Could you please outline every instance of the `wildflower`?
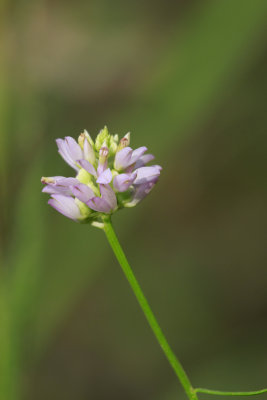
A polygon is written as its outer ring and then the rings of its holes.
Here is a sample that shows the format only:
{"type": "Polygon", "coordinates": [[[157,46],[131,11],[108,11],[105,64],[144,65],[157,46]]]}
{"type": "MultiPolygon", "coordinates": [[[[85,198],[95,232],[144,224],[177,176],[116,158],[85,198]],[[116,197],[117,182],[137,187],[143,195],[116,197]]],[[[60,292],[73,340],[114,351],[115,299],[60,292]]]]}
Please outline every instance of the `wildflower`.
{"type": "Polygon", "coordinates": [[[133,150],[130,146],[130,133],[128,133],[119,141],[118,135],[110,135],[106,126],[99,133],[94,142],[88,132],[84,131],[79,137],[77,142],[71,136],[56,140],[59,154],[76,172],[76,178],[59,176],[49,177],[42,177],[41,182],[45,185],[43,192],[50,194],[49,204],[62,214],[77,222],[88,222],[98,226],[102,221],[102,217],[107,214],[109,215],[124,207],[133,207],[146,197],[158,180],[161,169],[160,165],[147,166],[146,164],[154,159],[153,154],[146,154],[147,148],[143,147],[133,150]]]}

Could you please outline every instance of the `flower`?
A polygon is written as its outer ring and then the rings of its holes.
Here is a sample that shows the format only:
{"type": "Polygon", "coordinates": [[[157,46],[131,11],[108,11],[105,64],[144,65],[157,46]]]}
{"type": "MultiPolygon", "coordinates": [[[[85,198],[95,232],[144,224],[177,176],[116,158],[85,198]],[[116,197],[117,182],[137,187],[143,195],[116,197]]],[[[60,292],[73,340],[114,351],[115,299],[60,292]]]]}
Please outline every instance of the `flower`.
{"type": "Polygon", "coordinates": [[[158,165],[147,166],[146,164],[154,159],[153,154],[146,154],[147,148],[143,146],[134,150],[130,147],[130,133],[128,133],[119,141],[118,135],[110,135],[106,126],[99,133],[94,142],[86,130],[79,136],[78,141],[68,136],[63,139],[57,139],[58,152],[62,157],[76,172],[76,177],[65,177],[61,176],[43,177],[40,181],[45,185],[42,191],[51,195],[48,203],[63,215],[77,222],[87,222],[100,227],[103,216],[109,215],[122,208],[134,206],[147,196],[157,182],[162,168],[158,165]]]}

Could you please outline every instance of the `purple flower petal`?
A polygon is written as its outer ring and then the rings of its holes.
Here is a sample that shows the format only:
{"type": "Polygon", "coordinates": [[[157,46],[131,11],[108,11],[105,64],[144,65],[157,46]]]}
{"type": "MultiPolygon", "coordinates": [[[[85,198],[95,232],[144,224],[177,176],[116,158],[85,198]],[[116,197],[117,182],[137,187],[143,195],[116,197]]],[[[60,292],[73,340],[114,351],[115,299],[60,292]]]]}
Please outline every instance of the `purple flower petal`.
{"type": "Polygon", "coordinates": [[[70,187],[72,185],[78,184],[79,182],[77,179],[73,178],[67,178],[60,176],[55,176],[57,177],[42,178],[42,182],[47,184],[48,185],[43,188],[42,192],[52,194],[63,194],[69,196],[72,194],[70,187]]]}
{"type": "Polygon", "coordinates": [[[144,166],[155,158],[154,155],[150,154],[146,154],[146,155],[141,156],[136,162],[134,166],[134,169],[136,169],[144,166]]]}
{"type": "Polygon", "coordinates": [[[116,153],[114,164],[115,169],[116,169],[119,171],[124,169],[128,167],[131,163],[131,159],[133,151],[130,147],[126,147],[116,153]]]}
{"type": "Polygon", "coordinates": [[[74,161],[76,161],[83,158],[83,155],[82,150],[78,143],[72,137],[68,136],[64,138],[66,139],[65,140],[66,146],[68,150],[70,155],[74,161]]]}
{"type": "Polygon", "coordinates": [[[147,149],[144,145],[143,147],[137,148],[137,149],[133,151],[132,156],[130,161],[132,165],[134,163],[147,151],[147,149]]]}
{"type": "Polygon", "coordinates": [[[109,213],[114,210],[117,206],[117,201],[115,193],[113,191],[109,185],[100,185],[100,187],[101,197],[95,197],[91,199],[86,203],[88,207],[96,211],[105,213],[109,213]]]}
{"type": "Polygon", "coordinates": [[[96,182],[100,184],[109,184],[111,182],[112,178],[112,174],[110,169],[109,168],[105,170],[99,175],[99,176],[96,182]]]}
{"type": "Polygon", "coordinates": [[[71,186],[71,190],[73,195],[78,198],[78,199],[84,203],[85,203],[89,200],[95,196],[95,194],[91,188],[90,188],[86,185],[82,183],[80,183],[74,186],[71,186]]]}
{"type": "Polygon", "coordinates": [[[157,176],[154,180],[154,181],[144,183],[135,187],[135,190],[132,198],[131,201],[125,204],[128,207],[132,207],[139,203],[142,200],[147,196],[155,185],[158,179],[158,177],[157,176]]]}
{"type": "Polygon", "coordinates": [[[137,177],[137,173],[134,173],[130,174],[120,174],[114,177],[113,184],[114,188],[119,192],[123,192],[127,190],[132,184],[136,178],[137,177]]]}
{"type": "Polygon", "coordinates": [[[82,216],[79,208],[75,201],[72,197],[66,196],[59,194],[54,194],[50,200],[49,198],[48,204],[52,206],[54,208],[59,212],[69,218],[77,222],[82,216]]]}
{"type": "Polygon", "coordinates": [[[110,205],[112,211],[113,210],[117,207],[117,201],[115,193],[109,185],[100,185],[100,192],[101,194],[103,199],[110,205]]]}
{"type": "Polygon", "coordinates": [[[95,169],[92,164],[88,161],[83,159],[81,159],[77,161],[78,165],[79,165],[83,168],[89,173],[95,177],[97,177],[97,175],[95,169]]]}
{"type": "Polygon", "coordinates": [[[68,196],[71,196],[72,193],[69,187],[58,186],[54,185],[46,185],[42,190],[43,193],[54,194],[60,194],[68,196]]]}
{"type": "Polygon", "coordinates": [[[108,166],[108,162],[107,161],[103,164],[100,164],[99,162],[97,170],[97,175],[99,176],[106,170],[108,166]]]}
{"type": "Polygon", "coordinates": [[[77,184],[78,183],[79,183],[78,179],[70,177],[66,178],[67,177],[59,177],[55,179],[55,184],[58,186],[65,186],[65,187],[77,184]]]}
{"type": "Polygon", "coordinates": [[[76,161],[83,158],[83,152],[81,148],[77,142],[72,138],[72,137],[68,136],[63,140],[61,139],[57,139],[56,142],[58,146],[59,153],[68,164],[77,171],[79,171],[79,169],[76,164],[76,161]]]}
{"type": "Polygon", "coordinates": [[[77,171],[79,171],[79,168],[76,166],[75,161],[77,161],[73,159],[69,152],[69,150],[65,141],[66,140],[61,139],[57,139],[56,142],[58,147],[58,151],[59,153],[65,161],[67,163],[73,168],[77,171]]]}
{"type": "Polygon", "coordinates": [[[157,165],[153,165],[155,166],[147,166],[139,168],[136,170],[137,174],[137,177],[134,183],[136,185],[138,185],[146,183],[152,181],[160,175],[161,167],[157,165]]]}
{"type": "Polygon", "coordinates": [[[95,197],[91,199],[86,203],[90,209],[94,210],[94,211],[106,213],[110,213],[111,209],[110,205],[102,198],[100,197],[95,197]]]}

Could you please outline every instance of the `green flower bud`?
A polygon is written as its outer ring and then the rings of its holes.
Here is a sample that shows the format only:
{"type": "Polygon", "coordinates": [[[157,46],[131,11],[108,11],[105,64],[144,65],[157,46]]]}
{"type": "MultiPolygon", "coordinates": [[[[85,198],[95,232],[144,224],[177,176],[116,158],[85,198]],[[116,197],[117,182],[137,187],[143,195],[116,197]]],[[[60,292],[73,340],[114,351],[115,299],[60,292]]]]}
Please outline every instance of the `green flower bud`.
{"type": "Polygon", "coordinates": [[[78,206],[80,210],[81,214],[84,218],[87,218],[92,212],[92,210],[84,203],[79,200],[80,199],[75,198],[75,202],[78,206]]]}
{"type": "Polygon", "coordinates": [[[119,172],[117,170],[113,169],[111,170],[112,174],[112,178],[113,178],[118,175],[119,175],[119,172]]]}
{"type": "Polygon", "coordinates": [[[105,141],[108,146],[110,139],[110,135],[108,131],[108,128],[105,126],[99,133],[96,138],[95,143],[95,147],[98,152],[104,144],[105,141]]]}
{"type": "Polygon", "coordinates": [[[77,177],[76,177],[81,183],[88,184],[92,181],[92,175],[88,173],[85,169],[81,168],[78,173],[77,177]]]}
{"type": "Polygon", "coordinates": [[[94,147],[94,142],[87,130],[83,130],[85,131],[83,132],[90,145],[91,145],[93,149],[94,147]]]}
{"type": "Polygon", "coordinates": [[[110,156],[114,156],[117,150],[118,146],[118,135],[110,135],[109,145],[108,145],[110,152],[110,156]]]}

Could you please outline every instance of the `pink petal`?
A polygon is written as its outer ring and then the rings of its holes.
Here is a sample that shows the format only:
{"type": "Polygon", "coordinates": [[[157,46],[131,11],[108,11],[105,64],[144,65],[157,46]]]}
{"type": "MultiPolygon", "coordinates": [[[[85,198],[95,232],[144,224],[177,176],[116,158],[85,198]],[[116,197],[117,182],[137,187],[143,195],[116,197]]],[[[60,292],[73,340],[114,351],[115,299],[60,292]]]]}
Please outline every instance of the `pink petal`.
{"type": "Polygon", "coordinates": [[[65,141],[66,140],[60,139],[56,139],[56,142],[58,147],[58,151],[59,153],[65,161],[68,164],[77,171],[80,169],[75,165],[75,159],[74,161],[71,155],[70,156],[69,150],[65,141]]]}
{"type": "Polygon", "coordinates": [[[126,206],[131,207],[136,205],[148,195],[155,185],[156,182],[158,178],[155,178],[155,180],[150,182],[149,182],[136,186],[136,189],[134,193],[131,201],[126,204],[126,206]]]}
{"type": "Polygon", "coordinates": [[[100,184],[109,184],[111,182],[112,178],[112,174],[110,168],[109,168],[105,170],[99,175],[99,176],[96,182],[100,184]]]}
{"type": "Polygon", "coordinates": [[[76,161],[84,157],[83,156],[83,155],[81,147],[79,145],[72,137],[68,136],[66,137],[65,138],[65,142],[70,155],[74,161],[76,161]]]}
{"type": "Polygon", "coordinates": [[[135,183],[135,185],[143,184],[154,180],[154,178],[158,177],[162,168],[160,166],[156,165],[152,166],[147,166],[139,168],[135,171],[137,173],[137,177],[134,183],[135,183]]]}
{"type": "Polygon", "coordinates": [[[72,194],[76,197],[81,201],[85,203],[89,200],[95,196],[95,194],[91,188],[90,188],[86,185],[82,183],[80,183],[72,187],[71,185],[71,188],[72,194]]]}
{"type": "Polygon", "coordinates": [[[91,199],[86,203],[88,206],[88,207],[95,211],[100,212],[106,213],[110,213],[111,209],[110,205],[102,198],[100,197],[95,197],[91,199]]]}
{"type": "Polygon", "coordinates": [[[82,216],[79,208],[72,197],[66,196],[59,194],[54,194],[50,200],[49,198],[48,204],[52,206],[54,208],[59,212],[69,218],[75,221],[78,221],[82,216]]]}
{"type": "Polygon", "coordinates": [[[88,161],[83,159],[81,159],[77,161],[78,165],[79,165],[87,171],[87,172],[96,177],[97,175],[95,169],[92,164],[88,161]]]}
{"type": "Polygon", "coordinates": [[[120,174],[116,176],[115,177],[113,181],[113,185],[115,189],[119,192],[123,192],[127,190],[132,184],[136,178],[137,174],[138,173],[134,173],[130,174],[120,174]]]}
{"type": "Polygon", "coordinates": [[[101,197],[95,197],[91,199],[86,203],[88,207],[96,211],[105,213],[109,213],[114,210],[117,206],[117,201],[115,193],[113,191],[109,185],[101,185],[100,183],[100,187],[101,197]]]}
{"type": "Polygon", "coordinates": [[[55,185],[46,185],[42,190],[43,193],[54,194],[61,194],[65,195],[70,196],[72,193],[69,187],[65,187],[61,186],[59,187],[55,185]]]}
{"type": "Polygon", "coordinates": [[[117,207],[117,199],[115,194],[111,187],[108,185],[100,185],[100,192],[102,196],[102,197],[110,206],[112,211],[113,210],[117,207]]]}
{"type": "Polygon", "coordinates": [[[126,147],[116,153],[114,164],[115,169],[116,169],[119,171],[124,169],[131,164],[131,159],[133,151],[130,147],[126,147]]]}
{"type": "Polygon", "coordinates": [[[155,158],[154,155],[150,154],[148,154],[141,156],[136,162],[134,168],[135,169],[139,168],[144,166],[155,158]]]}
{"type": "Polygon", "coordinates": [[[133,151],[131,159],[131,164],[135,163],[147,150],[147,149],[144,145],[143,147],[137,148],[137,149],[133,151]]]}

